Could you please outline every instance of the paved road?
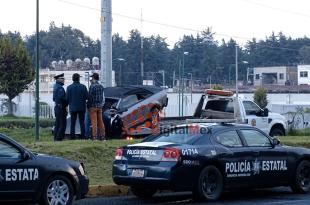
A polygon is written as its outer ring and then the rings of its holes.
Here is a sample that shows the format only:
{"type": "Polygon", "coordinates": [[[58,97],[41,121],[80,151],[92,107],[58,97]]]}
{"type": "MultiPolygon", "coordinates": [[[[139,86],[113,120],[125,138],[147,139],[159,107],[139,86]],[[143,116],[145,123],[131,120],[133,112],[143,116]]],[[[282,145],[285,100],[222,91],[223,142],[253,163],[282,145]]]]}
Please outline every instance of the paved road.
{"type": "MultiPolygon", "coordinates": [[[[274,205],[310,205],[310,194],[304,195],[300,195],[294,194],[287,188],[275,188],[277,189],[257,190],[249,192],[244,191],[231,193],[225,193],[222,197],[218,202],[210,203],[198,203],[198,204],[219,205],[225,204],[234,205],[265,205],[269,204],[274,205]]],[[[79,201],[75,202],[74,205],[120,205],[118,204],[127,205],[133,205],[146,204],[150,205],[163,204],[197,204],[192,201],[190,193],[168,193],[163,194],[156,194],[152,199],[146,200],[141,200],[136,198],[132,196],[124,197],[95,198],[91,199],[86,199],[79,201]]]]}

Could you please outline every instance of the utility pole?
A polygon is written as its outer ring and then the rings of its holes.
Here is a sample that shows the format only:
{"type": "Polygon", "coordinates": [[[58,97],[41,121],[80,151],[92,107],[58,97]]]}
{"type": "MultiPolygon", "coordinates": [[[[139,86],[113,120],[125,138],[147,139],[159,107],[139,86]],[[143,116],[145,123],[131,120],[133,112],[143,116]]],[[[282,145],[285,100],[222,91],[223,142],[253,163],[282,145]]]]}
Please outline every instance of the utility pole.
{"type": "Polygon", "coordinates": [[[236,96],[238,99],[238,46],[236,43],[235,49],[235,53],[236,51],[235,56],[235,60],[236,74],[236,96]]]}
{"type": "Polygon", "coordinates": [[[183,61],[182,65],[181,80],[181,84],[182,88],[181,99],[182,100],[181,103],[182,103],[181,106],[182,107],[181,112],[181,116],[185,115],[184,114],[183,112],[184,106],[184,64],[185,60],[184,53],[183,54],[183,61]]]}
{"type": "Polygon", "coordinates": [[[179,60],[179,80],[178,87],[179,101],[179,116],[181,116],[181,88],[180,90],[181,86],[181,60],[179,60]]]}
{"type": "Polygon", "coordinates": [[[190,79],[191,83],[190,87],[191,85],[191,102],[192,104],[193,90],[193,77],[192,73],[187,73],[192,77],[190,79]]]}
{"type": "Polygon", "coordinates": [[[141,72],[141,82],[143,86],[144,74],[144,56],[143,49],[144,51],[143,46],[144,46],[143,43],[143,37],[142,33],[143,23],[142,8],[141,11],[141,60],[140,58],[141,62],[140,60],[141,72]]]}
{"type": "Polygon", "coordinates": [[[212,89],[212,78],[211,80],[212,76],[210,73],[209,85],[209,89],[212,89]]]}
{"type": "Polygon", "coordinates": [[[39,132],[39,111],[40,113],[39,104],[39,0],[36,0],[36,77],[35,75],[36,81],[35,85],[36,89],[35,106],[35,139],[38,141],[40,139],[39,132]]]}
{"type": "Polygon", "coordinates": [[[165,71],[164,70],[161,70],[158,72],[162,74],[163,81],[162,79],[163,85],[164,87],[165,85],[165,71]]]}
{"type": "Polygon", "coordinates": [[[173,84],[172,88],[174,89],[175,85],[175,69],[173,72],[173,84]]]}
{"type": "Polygon", "coordinates": [[[111,0],[101,0],[101,81],[104,87],[111,87],[112,85],[112,4],[111,0]]]}
{"type": "Polygon", "coordinates": [[[183,109],[184,111],[184,77],[185,61],[185,55],[188,55],[189,53],[190,52],[185,52],[187,51],[183,52],[183,63],[181,75],[182,87],[182,97],[181,95],[182,101],[182,116],[184,116],[183,109]]]}

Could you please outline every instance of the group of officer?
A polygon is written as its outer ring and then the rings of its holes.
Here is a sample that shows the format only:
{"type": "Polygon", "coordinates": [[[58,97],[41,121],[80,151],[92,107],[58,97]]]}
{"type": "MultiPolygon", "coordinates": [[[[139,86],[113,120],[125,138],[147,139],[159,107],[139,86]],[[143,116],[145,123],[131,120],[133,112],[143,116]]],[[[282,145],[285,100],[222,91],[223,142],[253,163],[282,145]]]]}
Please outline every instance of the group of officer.
{"type": "Polygon", "coordinates": [[[65,80],[63,73],[54,77],[56,81],[53,92],[53,100],[55,103],[54,109],[55,113],[54,141],[59,141],[64,140],[67,123],[68,105],[71,118],[70,135],[71,139],[75,139],[75,125],[78,116],[81,133],[81,139],[91,139],[95,140],[97,139],[104,140],[114,138],[122,138],[124,131],[121,117],[117,113],[117,108],[115,107],[105,108],[104,103],[105,103],[103,89],[102,85],[99,82],[99,75],[95,72],[91,77],[91,85],[88,91],[85,85],[80,83],[80,75],[76,72],[72,77],[73,83],[67,87],[67,93],[63,87],[65,80]],[[102,114],[106,109],[110,109],[109,115],[102,114]]]}

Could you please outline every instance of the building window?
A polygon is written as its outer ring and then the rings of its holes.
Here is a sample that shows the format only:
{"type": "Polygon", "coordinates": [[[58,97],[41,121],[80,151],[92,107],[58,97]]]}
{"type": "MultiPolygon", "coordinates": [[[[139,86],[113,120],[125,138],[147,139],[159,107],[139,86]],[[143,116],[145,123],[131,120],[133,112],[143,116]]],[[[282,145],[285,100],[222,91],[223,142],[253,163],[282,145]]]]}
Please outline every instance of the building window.
{"type": "Polygon", "coordinates": [[[308,77],[308,72],[306,71],[301,71],[300,73],[300,77],[308,77]]]}
{"type": "Polygon", "coordinates": [[[260,79],[260,74],[256,74],[255,77],[256,80],[260,79]]]}
{"type": "Polygon", "coordinates": [[[284,73],[280,73],[279,75],[279,79],[283,80],[284,78],[284,73]]]}

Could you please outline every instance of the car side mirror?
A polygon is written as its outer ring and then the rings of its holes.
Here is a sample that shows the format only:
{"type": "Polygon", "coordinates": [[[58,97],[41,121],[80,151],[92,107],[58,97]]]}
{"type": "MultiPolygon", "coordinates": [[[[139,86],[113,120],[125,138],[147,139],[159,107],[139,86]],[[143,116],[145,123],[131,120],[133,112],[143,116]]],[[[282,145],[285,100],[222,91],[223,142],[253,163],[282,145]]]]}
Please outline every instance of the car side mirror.
{"type": "Polygon", "coordinates": [[[167,107],[168,105],[168,103],[169,99],[167,97],[163,105],[163,107],[167,107]]]}
{"type": "Polygon", "coordinates": [[[257,115],[255,116],[263,117],[267,117],[269,112],[270,111],[266,108],[262,109],[264,110],[260,110],[255,113],[257,115]]]}
{"type": "Polygon", "coordinates": [[[269,112],[268,108],[264,108],[262,112],[263,116],[264,117],[268,117],[269,112]]]}
{"type": "Polygon", "coordinates": [[[22,155],[22,160],[25,161],[29,159],[30,159],[30,155],[29,152],[25,151],[24,151],[22,155]]]}
{"type": "Polygon", "coordinates": [[[280,140],[276,138],[272,138],[272,145],[275,146],[280,144],[280,140]]]}

